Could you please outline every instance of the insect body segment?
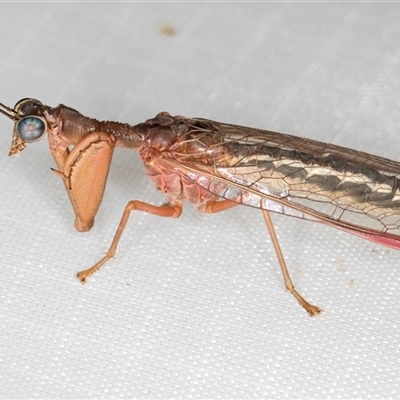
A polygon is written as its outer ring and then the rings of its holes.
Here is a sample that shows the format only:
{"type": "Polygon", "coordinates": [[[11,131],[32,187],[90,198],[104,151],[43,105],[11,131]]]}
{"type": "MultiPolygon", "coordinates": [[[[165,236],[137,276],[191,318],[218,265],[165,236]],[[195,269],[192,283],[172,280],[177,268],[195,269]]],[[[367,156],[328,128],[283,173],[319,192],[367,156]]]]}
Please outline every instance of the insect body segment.
{"type": "Polygon", "coordinates": [[[87,231],[92,227],[103,196],[114,148],[119,146],[139,152],[146,173],[158,189],[166,195],[168,203],[161,206],[152,205],[138,200],[128,201],[110,247],[106,255],[90,268],[77,274],[82,283],[115,254],[120,239],[132,211],[141,211],[164,217],[176,218],[181,215],[184,200],[188,200],[200,211],[210,213],[220,212],[241,204],[261,209],[281,267],[286,287],[312,317],[322,311],[308,302],[294,289],[270,216],[270,211],[328,224],[380,244],[400,248],[400,163],[342,147],[279,133],[221,123],[204,119],[173,116],[165,112],[134,126],[117,122],[101,121],[83,116],[78,111],[63,105],[53,108],[33,99],[23,99],[12,109],[0,103],[0,112],[15,121],[10,155],[21,152],[28,143],[40,140],[47,131],[50,151],[57,165],[56,174],[62,178],[75,213],[75,226],[78,231],[87,231]]]}

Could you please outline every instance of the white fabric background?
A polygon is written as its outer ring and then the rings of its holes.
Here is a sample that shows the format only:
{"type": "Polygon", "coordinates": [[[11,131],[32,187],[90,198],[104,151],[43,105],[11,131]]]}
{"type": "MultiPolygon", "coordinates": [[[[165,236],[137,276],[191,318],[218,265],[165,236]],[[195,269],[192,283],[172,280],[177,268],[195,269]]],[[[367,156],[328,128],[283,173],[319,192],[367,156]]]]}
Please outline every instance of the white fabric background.
{"type": "MultiPolygon", "coordinates": [[[[91,265],[106,252],[126,202],[134,198],[160,205],[164,200],[144,175],[138,155],[125,150],[116,151],[104,200],[92,232],[81,234],[73,229],[73,213],[60,179],[49,170],[55,165],[47,149],[47,140],[32,145],[19,155],[7,158],[13,123],[0,116],[0,274],[0,398],[399,398],[400,252],[370,243],[332,228],[279,216],[273,218],[296,286],[304,296],[324,309],[324,314],[312,320],[284,289],[275,255],[260,212],[243,206],[214,216],[201,215],[188,204],[180,220],[168,220],[141,213],[133,214],[116,257],[82,287],[74,273],[91,265]]],[[[33,97],[53,106],[64,103],[89,116],[137,124],[163,110],[176,114],[201,117],[306,136],[400,160],[400,7],[392,3],[231,3],[1,3],[0,8],[0,101],[12,106],[23,97],[33,97]],[[172,37],[162,33],[167,26],[176,30],[172,37]]]]}

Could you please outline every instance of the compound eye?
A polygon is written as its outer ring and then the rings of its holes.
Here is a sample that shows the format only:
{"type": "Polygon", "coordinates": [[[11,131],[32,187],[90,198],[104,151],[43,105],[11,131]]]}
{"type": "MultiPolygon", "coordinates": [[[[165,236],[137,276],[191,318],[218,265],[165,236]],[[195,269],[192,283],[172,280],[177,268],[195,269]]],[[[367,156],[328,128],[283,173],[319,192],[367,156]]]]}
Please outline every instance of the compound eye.
{"type": "Polygon", "coordinates": [[[15,111],[22,116],[24,115],[28,116],[29,115],[34,115],[36,114],[35,110],[44,106],[43,105],[40,101],[30,98],[24,98],[17,102],[14,108],[15,111]]]}
{"type": "Polygon", "coordinates": [[[46,124],[40,117],[29,116],[22,119],[17,123],[16,130],[18,135],[24,142],[28,143],[36,141],[42,138],[46,130],[46,124]]]}

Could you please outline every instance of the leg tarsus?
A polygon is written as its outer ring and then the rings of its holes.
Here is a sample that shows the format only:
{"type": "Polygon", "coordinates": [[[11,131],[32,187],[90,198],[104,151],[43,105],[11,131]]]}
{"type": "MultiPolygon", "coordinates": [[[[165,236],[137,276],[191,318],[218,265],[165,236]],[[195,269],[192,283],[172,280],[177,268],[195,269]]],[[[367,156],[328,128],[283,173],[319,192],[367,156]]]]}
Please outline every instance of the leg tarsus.
{"type": "Polygon", "coordinates": [[[111,258],[113,257],[113,255],[109,255],[108,251],[107,254],[100,260],[94,265],[90,268],[86,270],[80,271],[82,272],[77,273],[77,277],[82,284],[86,283],[87,279],[88,278],[94,273],[111,258]]]}

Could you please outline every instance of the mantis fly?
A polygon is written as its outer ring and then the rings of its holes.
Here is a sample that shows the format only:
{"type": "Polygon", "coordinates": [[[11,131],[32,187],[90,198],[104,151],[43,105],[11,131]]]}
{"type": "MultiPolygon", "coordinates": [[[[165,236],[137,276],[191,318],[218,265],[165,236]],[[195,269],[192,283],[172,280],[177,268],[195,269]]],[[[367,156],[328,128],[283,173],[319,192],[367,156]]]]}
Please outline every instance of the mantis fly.
{"type": "Polygon", "coordinates": [[[177,218],[182,214],[183,200],[188,200],[200,212],[217,213],[241,204],[261,209],[281,268],[286,288],[311,316],[319,314],[321,309],[309,303],[296,291],[289,274],[270,216],[272,212],[324,223],[380,244],[400,249],[400,163],[346,148],[285,134],[222,123],[200,118],[188,118],[161,112],[156,117],[134,126],[118,122],[102,121],[86,117],[70,107],[62,105],[53,108],[31,98],[21,99],[13,109],[0,103],[0,111],[15,122],[9,156],[20,152],[30,143],[40,140],[47,131],[50,151],[59,169],[52,169],[63,181],[75,213],[75,226],[78,231],[90,231],[101,203],[114,148],[118,146],[139,152],[146,174],[167,198],[167,204],[159,206],[136,200],[127,203],[110,247],[105,256],[89,269],[79,272],[77,276],[82,283],[114,255],[119,241],[132,211],[137,210],[163,217],[177,218]]]}

